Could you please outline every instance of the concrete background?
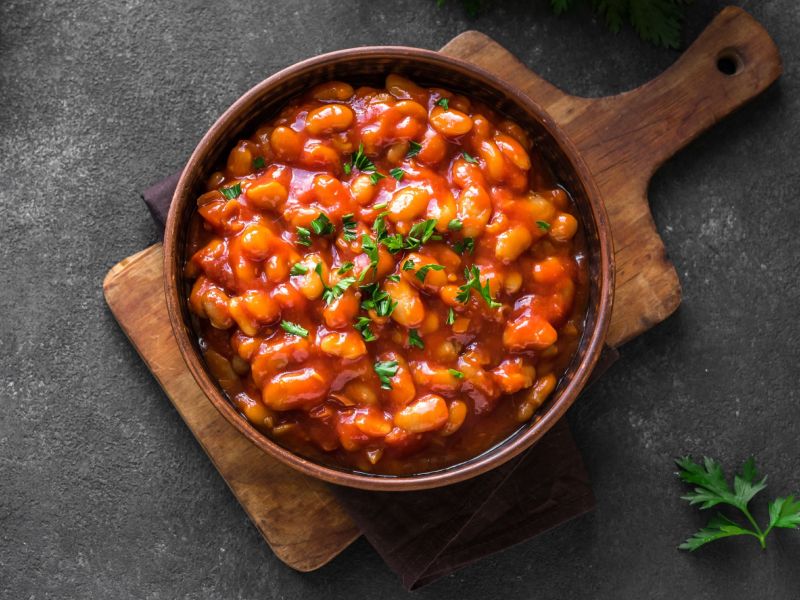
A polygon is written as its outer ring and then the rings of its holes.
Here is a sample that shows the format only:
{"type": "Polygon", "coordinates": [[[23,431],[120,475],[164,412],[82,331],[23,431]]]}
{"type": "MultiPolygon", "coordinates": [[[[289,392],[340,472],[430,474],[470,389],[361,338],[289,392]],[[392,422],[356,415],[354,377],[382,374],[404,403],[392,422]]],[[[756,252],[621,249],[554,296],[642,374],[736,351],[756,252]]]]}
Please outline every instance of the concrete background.
{"type": "MultiPolygon", "coordinates": [[[[359,541],[325,568],[311,574],[296,574],[274,558],[125,338],[104,304],[100,282],[112,264],[156,241],[158,235],[137,192],[178,169],[209,125],[243,91],[281,67],[318,53],[351,46],[385,43],[437,48],[469,27],[488,33],[556,85],[579,95],[597,96],[623,91],[655,76],[677,59],[678,53],[643,44],[630,30],[612,36],[586,10],[555,18],[541,1],[502,2],[477,20],[469,20],[455,0],[438,9],[432,0],[259,2],[111,1],[20,2],[0,2],[0,373],[0,598],[402,598],[408,595],[366,542],[359,541]]],[[[594,483],[599,506],[594,513],[437,582],[416,595],[421,598],[800,598],[800,532],[779,531],[763,553],[752,539],[725,540],[689,556],[674,547],[706,519],[678,498],[683,491],[673,474],[672,457],[686,453],[712,455],[731,468],[753,452],[770,478],[769,495],[800,493],[798,380],[800,358],[797,315],[800,206],[800,86],[798,79],[800,8],[794,0],[740,2],[767,27],[783,52],[786,73],[775,87],[671,160],[654,179],[650,193],[655,219],[683,282],[684,304],[672,318],[622,349],[622,358],[599,384],[581,398],[569,415],[594,483]]],[[[725,3],[699,0],[690,8],[686,37],[691,41],[725,3]]],[[[763,520],[766,501],[755,503],[763,520]]]]}

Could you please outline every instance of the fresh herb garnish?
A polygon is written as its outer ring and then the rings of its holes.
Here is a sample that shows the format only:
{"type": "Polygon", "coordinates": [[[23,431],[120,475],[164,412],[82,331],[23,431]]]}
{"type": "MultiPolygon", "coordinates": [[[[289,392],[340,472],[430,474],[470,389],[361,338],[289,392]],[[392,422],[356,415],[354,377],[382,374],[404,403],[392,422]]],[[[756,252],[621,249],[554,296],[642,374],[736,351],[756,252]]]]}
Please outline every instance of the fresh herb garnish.
{"type": "Polygon", "coordinates": [[[347,241],[354,241],[357,237],[357,222],[355,221],[354,214],[350,213],[342,216],[343,230],[343,238],[347,241]]]}
{"type": "Polygon", "coordinates": [[[237,183],[231,186],[222,188],[221,187],[220,191],[227,200],[233,200],[237,198],[241,195],[242,191],[241,183],[237,183]]]}
{"type": "Polygon", "coordinates": [[[378,248],[374,240],[368,234],[362,234],[362,249],[364,252],[370,259],[370,266],[362,272],[359,279],[362,281],[366,273],[370,268],[377,274],[377,268],[379,257],[378,248]]]}
{"type": "Polygon", "coordinates": [[[405,242],[402,235],[398,233],[390,235],[385,235],[383,239],[381,240],[384,245],[388,251],[394,254],[403,250],[405,246],[405,242]]]}
{"type": "Polygon", "coordinates": [[[455,369],[449,368],[448,371],[452,376],[458,378],[458,379],[462,379],[464,378],[464,374],[460,371],[455,369]]]}
{"type": "Polygon", "coordinates": [[[434,219],[429,219],[413,225],[406,238],[404,246],[406,250],[413,250],[420,247],[429,240],[434,238],[435,228],[437,221],[434,219]]]}
{"type": "Polygon", "coordinates": [[[401,181],[405,175],[405,174],[404,170],[398,167],[390,170],[390,174],[392,177],[398,181],[401,181]]]}
{"type": "Polygon", "coordinates": [[[761,529],[748,509],[748,504],[752,498],[766,487],[766,477],[759,479],[753,457],[745,462],[740,473],[734,476],[733,490],[727,481],[720,465],[712,459],[705,457],[702,465],[694,462],[689,456],[675,460],[680,469],[678,475],[683,482],[697,486],[692,492],[681,497],[693,505],[699,504],[701,509],[707,509],[719,505],[733,506],[741,512],[752,527],[743,526],[718,512],[705,527],[696,532],[678,548],[693,551],[708,543],[722,538],[741,535],[755,536],[763,550],[767,535],[775,528],[797,529],[800,525],[800,499],[796,500],[793,496],[779,497],[769,503],[769,524],[765,529],[761,529]]]}
{"type": "Polygon", "coordinates": [[[442,107],[445,111],[449,110],[449,100],[446,98],[441,98],[437,103],[438,106],[442,107]]]}
{"type": "Polygon", "coordinates": [[[318,216],[310,224],[315,234],[321,236],[333,234],[335,230],[332,223],[324,213],[320,212],[318,216]]]}
{"type": "Polygon", "coordinates": [[[381,202],[383,203],[375,204],[372,208],[375,210],[381,210],[385,209],[388,205],[388,202],[381,202]]]}
{"type": "Polygon", "coordinates": [[[351,157],[351,167],[357,169],[362,172],[369,173],[374,172],[376,168],[373,162],[365,155],[364,151],[363,144],[360,144],[358,150],[351,157]]]}
{"type": "Polygon", "coordinates": [[[448,229],[451,231],[459,231],[462,229],[463,225],[462,221],[460,219],[454,218],[448,224],[448,229]]]}
{"type": "Polygon", "coordinates": [[[361,287],[362,295],[366,299],[361,302],[361,309],[368,311],[373,309],[378,317],[389,317],[397,305],[397,301],[392,301],[387,292],[381,289],[379,283],[375,282],[361,287]]]}
{"type": "Polygon", "coordinates": [[[446,324],[451,325],[454,323],[455,319],[455,314],[453,308],[449,308],[448,313],[446,320],[446,324]]]}
{"type": "Polygon", "coordinates": [[[300,263],[295,263],[291,268],[290,275],[295,276],[307,274],[309,270],[306,266],[300,263]]]}
{"type": "Polygon", "coordinates": [[[440,271],[444,269],[444,266],[437,264],[425,264],[418,269],[415,274],[416,278],[420,281],[424,283],[427,273],[432,270],[436,271],[440,271]]]}
{"type": "Polygon", "coordinates": [[[373,230],[375,235],[376,242],[380,243],[387,234],[386,227],[385,218],[388,214],[387,212],[383,212],[378,215],[373,223],[373,230]]]}
{"type": "Polygon", "coordinates": [[[424,350],[424,343],[418,333],[416,329],[409,329],[409,335],[408,342],[410,347],[416,347],[424,350]]]}
{"type": "Polygon", "coordinates": [[[338,274],[344,274],[353,269],[354,265],[354,263],[349,261],[347,261],[339,267],[338,272],[337,270],[338,274]]]}
{"type": "Polygon", "coordinates": [[[422,145],[414,141],[409,141],[409,149],[406,155],[407,158],[411,158],[419,154],[422,147],[422,145]]]}
{"type": "Polygon", "coordinates": [[[311,232],[306,228],[297,226],[296,231],[298,238],[297,243],[301,245],[307,246],[311,246],[312,242],[311,237],[311,232]]]}
{"type": "Polygon", "coordinates": [[[398,370],[398,361],[378,361],[373,366],[374,370],[378,376],[381,383],[381,388],[391,390],[392,388],[390,379],[395,376],[398,370]]]}
{"type": "Polygon", "coordinates": [[[399,282],[400,280],[400,276],[396,274],[393,274],[386,277],[387,282],[388,281],[395,282],[399,282]]]}
{"type": "Polygon", "coordinates": [[[545,231],[548,231],[551,227],[551,226],[548,222],[541,220],[537,220],[536,223],[539,228],[545,231]]]}
{"type": "Polygon", "coordinates": [[[369,327],[372,321],[367,317],[361,316],[356,321],[354,324],[354,328],[359,331],[363,338],[366,342],[370,342],[376,340],[377,338],[374,334],[369,327]]]}
{"type": "Polygon", "coordinates": [[[314,269],[315,273],[318,275],[323,286],[323,292],[322,297],[327,305],[331,304],[342,295],[350,286],[356,282],[356,278],[352,277],[343,278],[332,286],[325,285],[322,275],[322,263],[317,263],[314,269]]]}
{"type": "Polygon", "coordinates": [[[467,254],[472,254],[474,250],[474,239],[470,237],[466,237],[461,240],[456,242],[453,247],[456,252],[462,255],[466,253],[467,254]]]}
{"type": "Polygon", "coordinates": [[[414,269],[415,261],[412,259],[407,259],[404,263],[402,267],[403,272],[404,271],[412,270],[414,269]]]}
{"type": "Polygon", "coordinates": [[[253,159],[252,163],[252,167],[255,169],[260,169],[264,167],[265,165],[265,161],[264,157],[257,157],[253,159]]]}
{"type": "Polygon", "coordinates": [[[352,171],[352,167],[350,163],[344,163],[343,166],[344,173],[347,175],[350,175],[352,171]]]}
{"type": "Polygon", "coordinates": [[[465,151],[461,153],[463,157],[468,163],[478,164],[478,160],[466,152],[465,151]]]}
{"type": "Polygon", "coordinates": [[[280,325],[285,331],[289,333],[300,337],[307,338],[309,333],[308,330],[297,324],[289,321],[283,320],[280,325]]]}
{"type": "Polygon", "coordinates": [[[386,176],[376,171],[370,174],[370,181],[373,186],[377,185],[380,180],[385,178],[386,176]]]}
{"type": "Polygon", "coordinates": [[[498,308],[503,305],[492,298],[488,281],[482,285],[480,279],[480,271],[476,264],[471,266],[465,269],[464,276],[467,282],[461,286],[455,300],[461,303],[466,303],[469,299],[473,289],[481,295],[490,308],[498,308]]]}

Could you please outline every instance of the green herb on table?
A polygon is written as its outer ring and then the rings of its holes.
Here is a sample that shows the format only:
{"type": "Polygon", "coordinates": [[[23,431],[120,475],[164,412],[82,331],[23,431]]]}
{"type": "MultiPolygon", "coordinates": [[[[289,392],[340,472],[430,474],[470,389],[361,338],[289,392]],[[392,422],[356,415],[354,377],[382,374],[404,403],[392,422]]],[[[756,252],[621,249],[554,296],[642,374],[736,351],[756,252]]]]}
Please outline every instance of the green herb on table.
{"type": "Polygon", "coordinates": [[[381,383],[381,388],[391,390],[392,388],[390,379],[396,375],[398,368],[398,361],[379,361],[374,364],[374,370],[378,376],[381,383]]]}
{"type": "Polygon", "coordinates": [[[739,474],[735,474],[732,490],[720,465],[712,459],[705,457],[702,465],[694,462],[689,456],[675,460],[680,469],[678,475],[683,482],[696,486],[693,491],[682,497],[692,505],[697,504],[702,511],[719,505],[727,505],[735,508],[746,518],[747,524],[743,525],[718,512],[705,527],[696,532],[678,548],[693,551],[710,542],[733,536],[748,535],[756,538],[763,550],[766,537],[775,528],[797,529],[800,525],[800,499],[796,500],[793,496],[779,497],[769,503],[769,522],[767,527],[763,529],[758,525],[747,506],[752,498],[766,487],[766,476],[760,479],[753,457],[745,462],[739,474]]]}
{"type": "Polygon", "coordinates": [[[300,337],[307,338],[309,334],[308,330],[299,325],[289,321],[283,320],[280,325],[285,331],[289,333],[300,337]]]}
{"type": "Polygon", "coordinates": [[[221,188],[220,191],[227,200],[233,200],[237,198],[241,195],[242,191],[241,183],[235,183],[237,184],[227,187],[221,188]]]}

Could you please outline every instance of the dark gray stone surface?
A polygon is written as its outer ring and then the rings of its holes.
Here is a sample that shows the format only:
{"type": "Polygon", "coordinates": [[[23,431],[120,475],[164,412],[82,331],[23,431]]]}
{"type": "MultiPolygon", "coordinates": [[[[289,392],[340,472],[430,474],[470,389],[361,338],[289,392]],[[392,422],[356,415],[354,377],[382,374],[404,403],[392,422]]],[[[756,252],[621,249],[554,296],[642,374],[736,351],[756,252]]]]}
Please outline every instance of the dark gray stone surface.
{"type": "MultiPolygon", "coordinates": [[[[433,1],[233,2],[58,1],[28,2],[6,0],[0,4],[0,381],[0,598],[399,598],[407,595],[371,548],[361,540],[319,572],[302,575],[285,568],[270,552],[123,335],[103,302],[100,283],[110,265],[157,240],[157,233],[136,191],[179,168],[208,126],[239,94],[277,69],[317,53],[357,45],[391,43],[436,48],[465,29],[476,28],[493,36],[549,80],[573,93],[592,96],[620,92],[656,76],[679,55],[641,43],[630,31],[611,36],[586,11],[555,18],[542,2],[503,2],[474,22],[452,1],[438,10],[433,1]]],[[[683,283],[684,299],[678,314],[622,349],[622,360],[571,410],[570,419],[594,481],[599,506],[594,513],[440,581],[417,594],[424,598],[800,598],[800,533],[779,531],[763,553],[751,539],[727,540],[691,556],[674,549],[703,519],[679,499],[682,489],[673,476],[672,456],[709,453],[731,467],[753,452],[770,477],[769,494],[800,492],[798,380],[800,357],[797,320],[800,205],[800,85],[798,79],[800,8],[794,0],[742,2],[771,32],[783,53],[786,71],[779,84],[670,161],[654,179],[650,192],[655,218],[683,283]]],[[[692,40],[724,3],[700,0],[691,7],[686,39],[692,40]]]]}

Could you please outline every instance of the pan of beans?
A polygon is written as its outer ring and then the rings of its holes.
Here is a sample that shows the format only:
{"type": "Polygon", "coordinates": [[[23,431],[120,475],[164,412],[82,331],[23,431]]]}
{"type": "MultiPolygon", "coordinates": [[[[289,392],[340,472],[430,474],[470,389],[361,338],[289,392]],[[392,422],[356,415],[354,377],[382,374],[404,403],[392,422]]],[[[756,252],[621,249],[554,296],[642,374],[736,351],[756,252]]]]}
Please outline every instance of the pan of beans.
{"type": "Polygon", "coordinates": [[[211,127],[190,158],[173,197],[164,239],[166,296],[174,333],[190,371],[216,408],[260,449],[306,474],[338,484],[374,490],[412,490],[446,485],[483,473],[528,449],[562,416],[584,386],[602,350],[613,298],[613,256],[607,219],[597,188],[571,142],[532,100],[477,67],[433,52],[409,48],[381,47],[342,51],[313,58],[277,73],[246,93],[211,127]]]}

